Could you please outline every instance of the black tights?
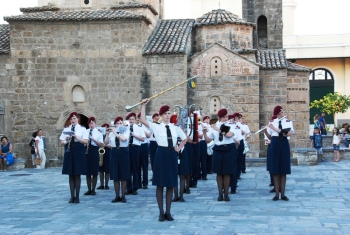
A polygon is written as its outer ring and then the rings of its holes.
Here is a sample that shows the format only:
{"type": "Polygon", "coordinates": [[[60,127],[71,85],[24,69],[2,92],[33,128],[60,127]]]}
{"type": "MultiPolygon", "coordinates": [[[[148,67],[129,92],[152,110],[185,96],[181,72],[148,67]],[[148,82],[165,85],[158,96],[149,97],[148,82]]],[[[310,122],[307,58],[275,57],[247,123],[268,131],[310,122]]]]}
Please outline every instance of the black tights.
{"type": "MultiPolygon", "coordinates": [[[[183,198],[183,194],[185,189],[185,185],[186,175],[180,175],[180,198],[183,198]]],[[[174,192],[175,196],[178,196],[178,187],[174,187],[174,192]]]]}
{"type": "Polygon", "coordinates": [[[228,195],[228,191],[230,184],[231,176],[228,174],[223,175],[217,174],[216,180],[217,178],[217,183],[218,187],[219,195],[223,195],[222,194],[224,188],[224,195],[226,196],[228,195]]]}
{"type": "Polygon", "coordinates": [[[79,199],[79,195],[81,183],[81,176],[79,175],[69,175],[69,184],[70,188],[71,198],[75,198],[79,199]],[[75,196],[74,194],[75,191],[75,196]]]}
{"type": "Polygon", "coordinates": [[[110,173],[102,172],[100,172],[100,185],[103,186],[108,186],[109,179],[110,173]]]}
{"type": "Polygon", "coordinates": [[[88,190],[89,191],[95,191],[96,186],[97,182],[97,174],[96,176],[88,175],[87,174],[86,179],[88,190]]]}
{"type": "MultiPolygon", "coordinates": [[[[160,213],[160,214],[164,214],[163,203],[163,191],[164,187],[158,186],[157,185],[156,192],[156,197],[160,213]]],[[[166,213],[170,213],[170,211],[172,200],[173,188],[167,187],[166,190],[166,213]]]]}
{"type": "Polygon", "coordinates": [[[286,175],[284,174],[276,174],[278,175],[273,175],[274,186],[275,190],[275,196],[279,197],[279,192],[281,192],[281,196],[283,196],[285,195],[286,179],[286,175]]]}
{"type": "Polygon", "coordinates": [[[186,184],[186,188],[189,188],[190,186],[191,175],[189,174],[190,175],[186,175],[185,178],[186,184]]]}
{"type": "Polygon", "coordinates": [[[120,183],[121,185],[122,191],[121,189],[122,198],[126,197],[125,196],[126,189],[127,185],[127,181],[126,180],[122,180],[120,181],[114,180],[114,186],[115,190],[116,198],[120,197],[120,183]]]}

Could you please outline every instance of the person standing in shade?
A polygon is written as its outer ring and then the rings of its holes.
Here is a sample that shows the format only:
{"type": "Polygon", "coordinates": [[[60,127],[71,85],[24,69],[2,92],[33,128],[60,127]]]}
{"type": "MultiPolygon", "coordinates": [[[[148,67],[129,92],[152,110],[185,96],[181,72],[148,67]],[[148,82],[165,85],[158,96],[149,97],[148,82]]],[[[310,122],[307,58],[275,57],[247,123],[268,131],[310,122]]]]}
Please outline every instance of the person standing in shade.
{"type": "Polygon", "coordinates": [[[274,114],[278,118],[268,124],[268,128],[265,129],[264,132],[271,141],[270,146],[271,149],[269,153],[271,158],[270,165],[270,172],[273,176],[274,181],[275,195],[272,200],[275,201],[279,200],[279,193],[281,193],[281,199],[285,201],[289,200],[287,196],[285,196],[286,178],[286,174],[291,174],[290,155],[290,146],[287,137],[292,135],[293,124],[289,119],[283,118],[285,114],[281,106],[276,106],[273,111],[273,116],[274,114]]]}
{"type": "MultiPolygon", "coordinates": [[[[157,143],[154,134],[152,133],[150,138],[149,139],[150,143],[149,144],[149,152],[151,165],[151,169],[153,172],[154,155],[155,157],[157,146],[158,148],[157,143]]],[[[154,123],[158,123],[159,118],[159,114],[158,113],[154,113],[152,116],[152,122],[154,123]]]]}
{"type": "Polygon", "coordinates": [[[128,182],[127,187],[127,195],[131,194],[133,195],[137,195],[137,191],[139,188],[139,184],[140,158],[140,153],[141,145],[142,141],[146,138],[145,133],[143,130],[143,128],[139,127],[136,123],[136,114],[132,112],[128,114],[126,118],[129,122],[130,127],[129,146],[130,164],[131,174],[131,178],[128,182]]]}
{"type": "Polygon", "coordinates": [[[326,125],[325,114],[323,111],[321,114],[320,120],[319,118],[320,126],[321,135],[327,135],[326,125]]]}
{"type": "Polygon", "coordinates": [[[227,109],[220,109],[217,114],[220,121],[212,125],[211,131],[208,134],[206,129],[203,129],[205,139],[209,144],[213,139],[215,144],[213,148],[213,172],[217,174],[217,183],[219,195],[217,201],[231,201],[228,195],[228,191],[230,184],[231,178],[231,174],[236,174],[236,151],[233,136],[234,138],[233,127],[228,121],[228,114],[227,109]]]}
{"type": "Polygon", "coordinates": [[[230,189],[231,187],[231,194],[236,194],[237,192],[238,175],[237,172],[239,171],[238,162],[238,152],[240,144],[240,141],[243,137],[241,128],[237,124],[234,119],[234,115],[228,115],[228,118],[232,127],[233,127],[231,131],[234,133],[233,140],[235,141],[233,142],[234,148],[234,154],[233,158],[235,159],[235,166],[234,164],[235,170],[233,174],[231,174],[230,189]],[[238,148],[236,147],[237,145],[238,147],[238,148]]]}
{"type": "Polygon", "coordinates": [[[68,203],[79,203],[80,201],[79,196],[80,192],[81,180],[81,175],[86,175],[86,163],[85,154],[86,150],[84,145],[88,144],[88,133],[85,127],[79,125],[78,120],[79,116],[76,112],[72,112],[69,117],[71,124],[67,129],[74,133],[71,135],[67,135],[63,133],[60,135],[61,144],[65,146],[65,150],[62,169],[62,174],[66,174],[69,175],[69,182],[71,197],[68,203]]]}
{"type": "MultiPolygon", "coordinates": [[[[108,190],[109,188],[108,184],[110,175],[110,163],[111,147],[108,143],[104,148],[105,152],[103,156],[103,165],[99,167],[100,182],[100,186],[96,188],[99,189],[97,190],[104,189],[108,190]]],[[[100,126],[107,129],[106,130],[110,128],[110,126],[107,122],[100,126]]],[[[104,141],[106,136],[106,135],[104,135],[103,138],[104,141]]]]}
{"type": "Polygon", "coordinates": [[[152,130],[155,136],[158,146],[154,160],[154,164],[152,184],[157,186],[156,193],[157,202],[160,214],[158,220],[162,222],[163,220],[173,221],[174,219],[170,212],[172,200],[173,190],[178,184],[178,152],[182,149],[186,142],[186,136],[180,128],[170,123],[170,115],[171,117],[170,107],[166,105],[162,106],[159,111],[159,115],[161,116],[162,122],[158,124],[154,123],[149,123],[146,118],[145,108],[150,99],[144,99],[141,110],[141,122],[152,130]],[[164,187],[166,187],[166,210],[164,213],[163,204],[163,195],[164,187]],[[178,136],[181,140],[180,144],[176,145],[178,136]]]}
{"type": "Polygon", "coordinates": [[[32,164],[33,168],[37,167],[36,166],[34,162],[34,160],[36,156],[35,141],[36,135],[37,137],[37,132],[33,132],[32,134],[32,138],[30,142],[29,143],[30,148],[31,146],[31,150],[32,164]]]}
{"type": "Polygon", "coordinates": [[[207,168],[208,170],[207,161],[207,156],[208,158],[207,151],[207,144],[204,137],[203,132],[202,133],[203,128],[209,128],[210,125],[209,124],[210,119],[209,116],[205,116],[204,115],[203,120],[200,125],[201,125],[201,131],[202,137],[200,141],[200,168],[199,172],[200,174],[200,178],[203,180],[207,180],[207,168]]]}
{"type": "MultiPolygon", "coordinates": [[[[245,144],[249,138],[250,138],[251,134],[248,124],[243,122],[243,115],[241,114],[239,114],[239,120],[238,120],[242,127],[243,138],[243,142],[244,144],[243,148],[245,151],[245,144]]],[[[241,173],[246,173],[246,152],[245,154],[243,150],[243,158],[242,156],[243,161],[242,162],[241,173]]]]}
{"type": "Polygon", "coordinates": [[[103,148],[104,146],[103,136],[101,132],[96,128],[96,121],[95,117],[90,117],[88,120],[88,124],[90,128],[87,130],[89,138],[89,141],[87,145],[86,156],[86,180],[88,189],[89,190],[83,194],[86,195],[96,195],[96,191],[95,191],[97,183],[97,178],[99,170],[99,147],[103,148]]]}
{"type": "Polygon", "coordinates": [[[139,179],[139,183],[137,183],[141,186],[142,184],[142,189],[147,189],[148,187],[148,162],[149,150],[148,152],[149,138],[151,137],[152,133],[141,123],[139,123],[139,121],[141,113],[139,113],[137,117],[137,122],[140,128],[141,127],[143,129],[145,136],[144,140],[141,142],[140,155],[140,162],[139,179]],[[141,178],[141,174],[142,176],[142,181],[141,178]],[[141,173],[142,170],[142,175],[141,173]]]}
{"type": "Polygon", "coordinates": [[[42,137],[43,131],[42,133],[42,129],[40,129],[37,131],[37,135],[35,139],[35,146],[36,152],[38,155],[42,160],[41,164],[36,166],[36,169],[45,169],[46,159],[46,155],[44,149],[44,141],[42,137]]]}
{"type": "Polygon", "coordinates": [[[119,202],[126,203],[127,201],[125,197],[127,182],[130,178],[130,165],[129,148],[128,148],[130,132],[129,128],[123,125],[123,117],[116,117],[114,121],[115,128],[114,126],[106,130],[106,136],[104,141],[105,145],[109,145],[113,148],[111,149],[110,162],[110,179],[114,181],[115,197],[111,202],[114,203],[119,202]],[[119,195],[121,190],[121,196],[119,195]]]}

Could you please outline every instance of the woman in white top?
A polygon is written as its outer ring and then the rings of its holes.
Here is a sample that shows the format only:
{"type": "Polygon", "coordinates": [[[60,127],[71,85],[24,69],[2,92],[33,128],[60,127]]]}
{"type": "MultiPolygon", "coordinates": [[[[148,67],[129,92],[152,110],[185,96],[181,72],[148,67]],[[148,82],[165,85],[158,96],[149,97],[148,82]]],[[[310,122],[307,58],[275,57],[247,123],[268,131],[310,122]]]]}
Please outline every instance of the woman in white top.
{"type": "Polygon", "coordinates": [[[45,169],[46,157],[44,149],[44,142],[42,138],[43,131],[41,130],[43,129],[39,129],[37,132],[37,135],[35,139],[35,146],[36,152],[42,160],[41,164],[36,166],[36,169],[45,169]]]}

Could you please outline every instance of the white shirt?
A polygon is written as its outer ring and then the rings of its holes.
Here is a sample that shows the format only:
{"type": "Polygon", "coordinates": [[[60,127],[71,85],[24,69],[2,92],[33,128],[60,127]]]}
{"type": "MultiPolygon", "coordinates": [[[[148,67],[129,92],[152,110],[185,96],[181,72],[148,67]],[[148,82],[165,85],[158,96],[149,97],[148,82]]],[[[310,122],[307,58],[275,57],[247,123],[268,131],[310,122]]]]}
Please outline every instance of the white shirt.
{"type": "MultiPolygon", "coordinates": [[[[289,120],[285,118],[281,120],[282,129],[289,128],[291,128],[291,133],[295,132],[294,131],[294,130],[293,126],[292,121],[289,120]]],[[[279,135],[279,133],[268,127],[267,130],[268,134],[272,135],[270,136],[278,137],[279,135]]],[[[269,123],[272,123],[275,128],[279,129],[279,120],[277,119],[273,119],[275,120],[269,123]]]]}
{"type": "MultiPolygon", "coordinates": [[[[98,141],[102,143],[103,143],[103,136],[101,132],[96,128],[92,130],[92,137],[98,141]]],[[[98,146],[92,139],[91,141],[91,145],[94,146],[98,146]]],[[[87,129],[87,133],[88,133],[90,139],[90,129],[87,129]]]]}
{"type": "MultiPolygon", "coordinates": [[[[214,140],[214,144],[218,146],[228,144],[232,144],[234,141],[233,137],[227,138],[229,137],[224,136],[222,141],[219,140],[220,133],[214,129],[212,127],[207,134],[207,135],[210,139],[214,140]]],[[[234,127],[233,125],[229,123],[225,123],[226,126],[230,126],[230,128],[229,132],[233,132],[234,127]]],[[[216,125],[219,129],[222,124],[223,123],[220,122],[216,123],[216,125]]]]}
{"type": "Polygon", "coordinates": [[[242,124],[241,122],[241,127],[242,129],[245,133],[243,136],[244,139],[246,139],[247,134],[251,133],[249,127],[246,123],[244,123],[242,124]]]}
{"type": "Polygon", "coordinates": [[[340,135],[333,135],[333,139],[332,144],[334,144],[339,145],[340,143],[340,135]]]}
{"type": "MultiPolygon", "coordinates": [[[[132,125],[133,129],[133,133],[138,136],[141,137],[142,137],[146,138],[145,133],[142,127],[141,127],[136,124],[134,124],[132,125]]],[[[140,146],[142,142],[142,141],[139,140],[135,137],[133,137],[133,141],[132,144],[140,146]]],[[[130,123],[129,129],[129,131],[131,127],[131,125],[130,123]]],[[[131,131],[130,131],[130,135],[131,135],[131,131]]]]}
{"type": "MultiPolygon", "coordinates": [[[[206,128],[208,131],[208,133],[211,127],[209,124],[203,122],[199,125],[201,125],[201,132],[198,133],[203,134],[203,128],[206,128]]],[[[204,135],[203,136],[201,139],[201,140],[205,140],[204,135]]]]}
{"type": "Polygon", "coordinates": [[[233,130],[232,131],[234,134],[234,139],[238,141],[242,141],[240,140],[244,139],[244,137],[242,133],[242,125],[240,125],[236,122],[235,124],[230,124],[233,126],[233,130]]]}
{"type": "Polygon", "coordinates": [[[36,140],[38,140],[38,149],[40,150],[44,149],[44,143],[42,137],[37,136],[35,139],[36,140]]]}
{"type": "MultiPolygon", "coordinates": [[[[78,124],[75,126],[75,130],[74,132],[77,137],[88,140],[89,139],[88,135],[88,131],[87,133],[86,128],[78,124]]],[[[68,135],[66,135],[62,133],[60,137],[60,140],[64,141],[65,139],[66,141],[66,137],[71,137],[68,135]]],[[[68,127],[70,131],[72,126],[72,125],[71,125],[68,127]]],[[[78,140],[74,139],[75,142],[78,142],[78,140]]]]}
{"type": "MultiPolygon", "coordinates": [[[[164,147],[168,147],[167,132],[167,128],[166,128],[164,123],[157,124],[155,123],[149,123],[150,128],[154,134],[158,146],[164,147]]],[[[177,142],[177,138],[180,137],[181,140],[187,139],[185,134],[181,129],[181,128],[176,126],[173,124],[169,123],[168,125],[170,129],[172,138],[173,145],[175,146],[177,142]]]]}
{"type": "MultiPolygon", "coordinates": [[[[129,128],[125,128],[125,131],[119,131],[119,135],[123,136],[127,139],[124,141],[123,142],[120,138],[119,140],[119,144],[120,143],[119,147],[128,147],[129,142],[130,130],[129,128]]],[[[116,137],[114,133],[112,132],[110,132],[108,136],[109,141],[109,145],[113,148],[113,147],[115,148],[116,147],[115,140],[116,137]]],[[[118,133],[118,128],[116,132],[118,133]]]]}
{"type": "Polygon", "coordinates": [[[142,144],[148,144],[149,142],[149,140],[146,136],[146,134],[148,134],[152,132],[143,124],[139,124],[139,125],[143,130],[145,134],[144,142],[143,140],[141,143],[142,144]]]}

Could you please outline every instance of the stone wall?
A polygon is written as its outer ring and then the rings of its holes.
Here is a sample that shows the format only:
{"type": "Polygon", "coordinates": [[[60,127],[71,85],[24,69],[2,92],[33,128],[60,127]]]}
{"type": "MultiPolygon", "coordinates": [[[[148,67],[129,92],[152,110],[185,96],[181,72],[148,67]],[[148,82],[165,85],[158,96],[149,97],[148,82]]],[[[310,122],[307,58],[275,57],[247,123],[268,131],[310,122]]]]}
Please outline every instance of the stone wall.
{"type": "Polygon", "coordinates": [[[192,41],[193,49],[193,53],[202,51],[204,49],[217,42],[230,49],[245,48],[253,48],[252,41],[253,26],[229,24],[224,24],[226,25],[204,26],[200,27],[196,27],[193,31],[192,41]]]}
{"type": "Polygon", "coordinates": [[[10,108],[7,104],[7,100],[10,94],[13,93],[13,89],[11,87],[10,73],[12,75],[11,68],[15,69],[10,64],[10,55],[8,54],[0,54],[0,79],[1,83],[0,88],[0,135],[2,134],[6,134],[7,136],[7,128],[6,121],[5,116],[6,118],[6,112],[9,112],[10,108]]]}
{"type": "Polygon", "coordinates": [[[10,28],[11,42],[11,62],[8,66],[11,77],[7,83],[13,93],[8,95],[7,100],[11,109],[10,114],[6,117],[7,125],[13,127],[8,133],[16,144],[16,155],[29,157],[28,142],[33,131],[42,128],[46,137],[48,159],[54,166],[54,162],[60,162],[62,154],[58,139],[69,112],[76,110],[86,116],[96,116],[99,124],[113,120],[117,115],[126,116],[125,106],[141,100],[141,82],[143,71],[143,58],[141,54],[143,46],[150,33],[149,27],[141,21],[129,21],[81,22],[72,23],[68,22],[11,22],[10,28]],[[72,90],[76,85],[80,86],[85,93],[85,102],[73,102],[72,90]]]}

